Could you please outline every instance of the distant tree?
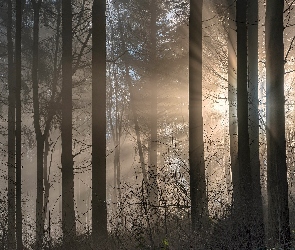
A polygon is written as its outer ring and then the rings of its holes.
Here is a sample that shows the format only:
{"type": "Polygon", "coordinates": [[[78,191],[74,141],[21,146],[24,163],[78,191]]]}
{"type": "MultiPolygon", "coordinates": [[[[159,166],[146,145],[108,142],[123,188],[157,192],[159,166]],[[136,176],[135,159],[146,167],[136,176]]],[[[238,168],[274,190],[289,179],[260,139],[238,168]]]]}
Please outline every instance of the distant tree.
{"type": "Polygon", "coordinates": [[[267,182],[268,204],[268,237],[270,240],[271,247],[280,247],[288,250],[290,246],[290,232],[289,219],[288,196],[287,170],[286,157],[285,128],[285,111],[284,107],[285,103],[284,90],[284,50],[283,35],[284,29],[283,22],[284,0],[266,0],[266,7],[265,34],[266,58],[266,119],[267,157],[267,182]]]}
{"type": "MultiPolygon", "coordinates": [[[[48,115],[44,117],[45,120],[43,132],[42,133],[41,119],[42,109],[40,110],[39,90],[40,78],[40,72],[42,72],[40,68],[39,46],[40,13],[42,2],[42,0],[37,0],[39,1],[32,0],[32,4],[34,13],[33,21],[33,42],[32,51],[33,53],[32,68],[33,102],[34,114],[33,118],[34,120],[34,127],[37,144],[37,187],[36,210],[36,246],[41,248],[44,235],[44,227],[49,195],[49,184],[47,180],[47,168],[44,167],[47,165],[47,159],[45,151],[44,152],[46,142],[48,142],[49,132],[51,127],[51,123],[56,110],[53,107],[56,94],[57,74],[56,63],[57,65],[57,54],[54,55],[54,65],[53,80],[50,104],[48,115]]],[[[59,33],[60,14],[57,18],[57,33],[59,33]]],[[[59,34],[57,34],[57,38],[55,52],[58,50],[59,34]]],[[[57,1],[57,5],[59,5],[59,1],[57,1]]]]}
{"type": "Polygon", "coordinates": [[[16,244],[15,233],[15,185],[16,178],[15,175],[16,174],[15,167],[15,89],[14,66],[14,54],[12,34],[13,27],[12,24],[13,19],[12,16],[12,0],[7,0],[7,41],[8,63],[8,88],[9,92],[8,101],[8,194],[7,192],[8,198],[8,249],[15,249],[16,244]]]}
{"type": "Polygon", "coordinates": [[[150,121],[150,137],[149,160],[149,167],[148,171],[149,185],[148,193],[149,197],[149,201],[152,207],[151,212],[154,220],[156,220],[156,207],[158,204],[158,195],[157,172],[157,153],[158,149],[157,129],[157,96],[158,92],[156,67],[157,47],[157,8],[156,1],[150,1],[150,35],[149,58],[149,84],[151,91],[150,96],[151,94],[150,102],[151,100],[150,121]]]}
{"type": "Polygon", "coordinates": [[[106,22],[105,18],[106,2],[101,0],[94,0],[92,8],[92,237],[95,247],[99,242],[100,240],[107,237],[107,219],[106,196],[106,22]]]}
{"type": "Polygon", "coordinates": [[[23,250],[22,235],[22,198],[21,194],[22,190],[21,186],[22,186],[21,172],[22,166],[21,167],[22,147],[21,136],[22,132],[21,123],[21,86],[22,78],[21,55],[21,51],[22,29],[22,0],[16,0],[16,19],[15,42],[15,68],[16,86],[15,90],[16,110],[16,130],[15,134],[16,138],[15,140],[16,148],[16,228],[17,250],[23,250]]]}
{"type": "Polygon", "coordinates": [[[228,40],[227,44],[228,50],[228,89],[229,111],[229,125],[230,147],[230,151],[231,167],[232,175],[233,195],[233,206],[235,206],[234,204],[237,200],[239,195],[239,180],[238,157],[238,142],[237,109],[237,75],[236,68],[237,70],[236,51],[236,46],[237,38],[235,16],[235,0],[227,0],[229,17],[228,20],[228,40]]]}
{"type": "Polygon", "coordinates": [[[258,96],[258,0],[249,0],[248,3],[247,17],[248,27],[248,66],[249,106],[249,134],[250,156],[251,173],[253,192],[253,220],[252,243],[253,247],[259,249],[265,247],[264,242],[265,234],[264,234],[263,211],[260,178],[259,144],[259,114],[258,107],[259,103],[258,96]]]}
{"type": "Polygon", "coordinates": [[[190,0],[190,7],[189,32],[189,153],[190,175],[190,186],[191,208],[192,231],[201,228],[208,211],[207,212],[208,207],[206,193],[205,171],[204,154],[203,129],[202,104],[202,14],[203,0],[190,0]]]}
{"type": "MultiPolygon", "coordinates": [[[[124,61],[124,65],[123,67],[125,71],[124,80],[125,78],[130,95],[130,102],[132,114],[132,119],[134,124],[134,128],[136,136],[136,140],[138,151],[140,161],[141,169],[143,176],[143,180],[145,187],[146,188],[148,184],[148,177],[144,157],[142,141],[140,133],[140,127],[138,119],[138,113],[136,109],[134,87],[132,84],[132,80],[130,76],[130,56],[126,56],[124,61]]],[[[117,3],[117,1],[115,1],[115,5],[117,10],[118,18],[118,25],[121,41],[122,50],[123,52],[127,51],[126,43],[127,39],[122,22],[122,18],[123,18],[119,11],[119,7],[117,3]]]]}
{"type": "Polygon", "coordinates": [[[71,0],[62,0],[62,121],[61,125],[62,147],[62,154],[61,158],[62,166],[62,220],[63,242],[67,247],[76,235],[75,213],[74,206],[74,179],[72,145],[72,70],[72,11],[71,0]]]}

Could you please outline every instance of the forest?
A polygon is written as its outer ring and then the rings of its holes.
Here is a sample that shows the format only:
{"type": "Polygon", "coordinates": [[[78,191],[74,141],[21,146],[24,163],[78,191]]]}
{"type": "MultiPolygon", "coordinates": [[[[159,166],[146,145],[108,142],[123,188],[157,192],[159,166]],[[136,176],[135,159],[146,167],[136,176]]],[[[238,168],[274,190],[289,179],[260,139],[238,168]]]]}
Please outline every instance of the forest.
{"type": "Polygon", "coordinates": [[[0,248],[9,250],[42,249],[171,250],[295,249],[295,48],[295,0],[25,0],[0,0],[0,244],[0,248]]]}

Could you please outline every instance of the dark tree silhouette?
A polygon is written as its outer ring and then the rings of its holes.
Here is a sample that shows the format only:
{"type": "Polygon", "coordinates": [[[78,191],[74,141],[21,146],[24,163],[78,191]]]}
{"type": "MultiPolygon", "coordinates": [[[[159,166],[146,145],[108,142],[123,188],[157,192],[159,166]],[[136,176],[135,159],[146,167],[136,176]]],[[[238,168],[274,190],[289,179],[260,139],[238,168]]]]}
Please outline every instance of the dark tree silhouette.
{"type": "Polygon", "coordinates": [[[72,143],[72,11],[71,0],[62,0],[62,122],[61,126],[62,146],[62,154],[61,158],[62,166],[62,222],[63,240],[66,247],[76,235],[75,215],[74,206],[74,179],[73,166],[72,143]]]}
{"type": "Polygon", "coordinates": [[[107,219],[106,196],[106,22],[105,17],[106,1],[94,0],[92,8],[92,236],[94,244],[97,245],[100,240],[107,237],[107,219]]]}
{"type": "Polygon", "coordinates": [[[16,0],[16,19],[15,42],[15,74],[16,80],[15,97],[16,103],[15,101],[16,107],[16,130],[15,134],[16,152],[16,230],[17,250],[23,250],[22,235],[22,204],[21,200],[22,198],[21,194],[22,190],[21,185],[22,187],[21,170],[22,166],[21,165],[22,150],[21,135],[22,131],[21,124],[21,82],[22,77],[21,58],[21,47],[22,15],[22,0],[16,0]]]}
{"type": "Polygon", "coordinates": [[[237,203],[237,208],[240,215],[240,222],[238,231],[239,237],[241,237],[240,247],[245,248],[251,248],[251,226],[249,218],[251,218],[252,202],[252,190],[250,160],[249,135],[248,130],[248,103],[247,76],[248,72],[247,65],[247,26],[246,21],[247,5],[247,1],[241,0],[237,0],[236,5],[237,38],[237,105],[238,127],[238,144],[239,178],[239,195],[237,203]]]}
{"type": "Polygon", "coordinates": [[[205,172],[204,153],[203,130],[202,103],[202,14],[203,0],[190,0],[190,7],[189,32],[189,152],[190,174],[190,185],[191,209],[192,231],[202,227],[202,224],[207,214],[207,202],[206,191],[205,172]]]}
{"type": "Polygon", "coordinates": [[[8,194],[7,192],[8,200],[8,249],[15,249],[15,210],[15,162],[15,89],[14,66],[14,54],[12,34],[12,0],[7,0],[7,41],[8,63],[8,87],[9,91],[8,102],[8,194]]]}
{"type": "Polygon", "coordinates": [[[248,23],[248,69],[249,77],[248,75],[249,97],[249,134],[250,156],[251,173],[253,190],[253,224],[252,241],[253,247],[259,249],[264,247],[264,240],[265,234],[264,234],[263,211],[261,191],[260,178],[259,144],[259,118],[258,107],[259,103],[258,96],[258,0],[249,0],[248,3],[247,19],[248,23]]]}
{"type": "Polygon", "coordinates": [[[266,58],[266,125],[267,129],[266,133],[267,139],[267,181],[268,203],[268,236],[272,247],[282,247],[285,249],[289,248],[290,240],[289,214],[288,201],[288,193],[287,172],[286,155],[285,132],[285,111],[284,107],[285,103],[284,90],[284,52],[283,33],[284,29],[283,22],[284,0],[266,0],[266,7],[265,34],[266,58]]]}
{"type": "Polygon", "coordinates": [[[40,122],[39,97],[38,88],[39,90],[39,79],[38,75],[39,61],[39,24],[40,14],[41,0],[36,1],[32,0],[32,2],[34,13],[33,36],[33,54],[32,71],[33,93],[34,120],[34,126],[37,144],[37,187],[36,210],[36,247],[39,248],[42,246],[43,234],[44,234],[43,213],[43,161],[44,141],[44,137],[41,131],[40,122]]]}

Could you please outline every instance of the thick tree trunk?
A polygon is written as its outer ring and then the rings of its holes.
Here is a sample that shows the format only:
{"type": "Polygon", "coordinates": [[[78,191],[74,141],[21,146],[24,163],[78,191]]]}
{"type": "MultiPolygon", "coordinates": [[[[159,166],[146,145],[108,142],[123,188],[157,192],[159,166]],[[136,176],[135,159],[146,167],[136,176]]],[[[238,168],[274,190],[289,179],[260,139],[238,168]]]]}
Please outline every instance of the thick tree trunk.
{"type": "Polygon", "coordinates": [[[15,136],[16,152],[16,228],[17,250],[23,250],[22,235],[22,223],[21,190],[22,183],[21,176],[21,150],[22,146],[21,139],[21,135],[22,131],[21,126],[21,75],[22,71],[21,66],[21,41],[22,19],[22,0],[16,0],[16,20],[15,43],[15,70],[16,82],[15,97],[16,103],[16,129],[15,136]]]}
{"type": "Polygon", "coordinates": [[[106,22],[105,17],[106,5],[105,1],[94,0],[92,10],[92,235],[94,244],[96,247],[100,240],[107,237],[107,219],[106,196],[106,22]]]}
{"type": "Polygon", "coordinates": [[[15,249],[16,244],[15,233],[15,86],[14,69],[14,65],[13,61],[14,55],[12,35],[12,0],[7,0],[7,18],[8,16],[7,25],[7,40],[8,62],[8,87],[9,91],[8,102],[8,194],[7,192],[8,200],[8,230],[7,234],[8,240],[8,249],[15,249]]]}
{"type": "Polygon", "coordinates": [[[237,36],[237,104],[238,126],[238,144],[239,178],[240,187],[239,192],[240,197],[237,204],[237,208],[240,215],[239,227],[240,247],[250,249],[251,247],[251,224],[249,218],[251,218],[252,206],[252,189],[250,159],[249,137],[248,128],[248,105],[247,76],[248,72],[247,65],[247,25],[246,21],[247,5],[247,1],[243,0],[237,0],[236,5],[237,36]]]}
{"type": "Polygon", "coordinates": [[[249,111],[249,135],[250,155],[250,159],[253,193],[253,219],[252,244],[255,249],[260,249],[265,247],[264,242],[265,235],[264,231],[263,212],[262,197],[261,193],[260,176],[259,146],[259,114],[258,107],[259,103],[258,96],[258,0],[249,0],[248,9],[248,67],[249,77],[248,81],[249,91],[249,103],[248,107],[249,111]]]}
{"type": "Polygon", "coordinates": [[[75,214],[74,205],[74,180],[72,146],[72,19],[71,0],[62,0],[62,79],[62,122],[61,126],[62,144],[62,154],[61,158],[62,166],[62,223],[63,239],[65,246],[68,246],[75,236],[76,234],[75,214]]]}
{"type": "Polygon", "coordinates": [[[284,0],[267,0],[266,5],[265,37],[266,51],[266,113],[267,141],[267,180],[268,202],[268,235],[271,247],[282,247],[285,249],[289,248],[290,240],[289,214],[288,201],[288,191],[287,174],[286,155],[285,132],[285,113],[284,106],[285,102],[284,91],[284,54],[283,31],[284,31],[283,20],[284,0]]]}
{"type": "Polygon", "coordinates": [[[202,227],[208,212],[208,204],[206,194],[205,168],[204,157],[203,127],[202,106],[202,14],[203,0],[191,0],[190,5],[189,36],[189,152],[190,174],[190,185],[191,207],[191,212],[192,230],[194,231],[202,227]]]}

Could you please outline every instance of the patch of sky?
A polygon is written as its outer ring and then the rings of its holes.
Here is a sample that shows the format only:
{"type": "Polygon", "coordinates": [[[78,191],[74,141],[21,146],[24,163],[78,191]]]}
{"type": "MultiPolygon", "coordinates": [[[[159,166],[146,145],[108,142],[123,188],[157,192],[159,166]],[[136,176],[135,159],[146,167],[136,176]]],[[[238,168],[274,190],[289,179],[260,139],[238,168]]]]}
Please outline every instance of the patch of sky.
{"type": "Polygon", "coordinates": [[[129,72],[129,74],[133,81],[134,80],[140,80],[140,77],[134,69],[130,69],[129,72]]]}

